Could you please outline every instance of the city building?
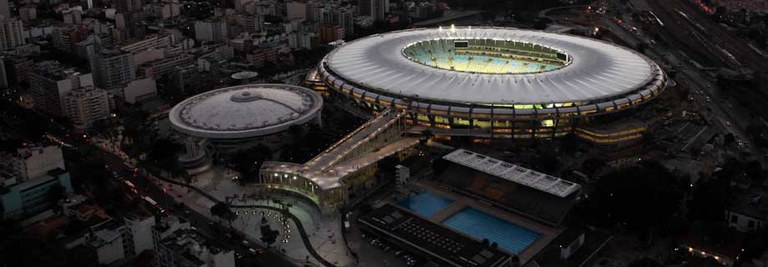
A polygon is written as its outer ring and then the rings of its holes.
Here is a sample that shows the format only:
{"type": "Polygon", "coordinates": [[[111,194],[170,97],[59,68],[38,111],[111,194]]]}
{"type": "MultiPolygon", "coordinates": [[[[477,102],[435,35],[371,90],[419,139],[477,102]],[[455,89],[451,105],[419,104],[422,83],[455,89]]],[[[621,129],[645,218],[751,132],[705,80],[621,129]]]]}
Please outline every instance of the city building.
{"type": "Polygon", "coordinates": [[[358,0],[357,9],[358,7],[358,14],[361,16],[372,16],[373,2],[375,0],[358,0]]]}
{"type": "Polygon", "coordinates": [[[122,100],[128,103],[134,104],[140,102],[151,99],[157,96],[157,89],[156,80],[150,76],[145,78],[140,78],[130,82],[123,89],[122,100]]]}
{"type": "Polygon", "coordinates": [[[2,16],[4,18],[10,18],[12,17],[10,9],[9,0],[0,0],[0,16],[2,16]]]}
{"type": "Polygon", "coordinates": [[[129,13],[142,10],[143,5],[142,0],[117,0],[119,1],[114,1],[116,11],[122,13],[129,13]]]}
{"type": "Polygon", "coordinates": [[[109,264],[126,258],[125,241],[123,235],[125,228],[119,221],[113,220],[109,220],[99,225],[92,226],[89,232],[75,243],[70,245],[78,244],[83,246],[85,252],[83,256],[88,257],[90,261],[100,264],[109,264]]]}
{"type": "Polygon", "coordinates": [[[71,8],[61,11],[62,15],[64,24],[80,24],[82,21],[82,9],[80,8],[71,8]]]}
{"type": "Polygon", "coordinates": [[[278,58],[278,48],[274,47],[257,47],[259,48],[254,48],[252,56],[249,56],[248,61],[253,63],[254,65],[259,67],[264,66],[266,62],[276,62],[278,58]]]}
{"type": "Polygon", "coordinates": [[[19,16],[22,22],[27,23],[34,21],[37,19],[37,11],[36,6],[28,5],[19,8],[19,16]]]}
{"type": "Polygon", "coordinates": [[[15,153],[0,153],[0,169],[11,174],[14,179],[11,181],[4,181],[3,184],[8,185],[23,182],[29,179],[44,176],[49,172],[58,169],[65,169],[62,150],[58,146],[52,145],[32,144],[17,149],[15,153]]]}
{"type": "Polygon", "coordinates": [[[24,56],[7,55],[0,57],[0,88],[7,88],[13,86],[19,86],[23,82],[28,81],[28,76],[34,65],[32,60],[24,56]]]}
{"type": "Polygon", "coordinates": [[[195,39],[200,41],[209,42],[223,42],[227,40],[227,25],[226,21],[214,19],[207,20],[195,21],[194,27],[195,29],[195,39]]]}
{"type": "Polygon", "coordinates": [[[53,44],[56,49],[62,51],[70,53],[74,53],[79,50],[77,44],[86,40],[91,34],[91,28],[87,27],[83,25],[65,25],[58,27],[55,27],[51,35],[53,44]]]}
{"type": "Polygon", "coordinates": [[[459,135],[480,138],[550,139],[566,135],[589,123],[592,117],[608,118],[610,114],[632,110],[658,96],[667,86],[667,76],[657,64],[640,53],[609,43],[583,37],[509,28],[456,28],[448,29],[413,29],[374,35],[347,43],[328,54],[318,66],[319,75],[333,94],[371,112],[393,107],[411,112],[407,123],[429,128],[437,135],[459,135]]]}
{"type": "MultiPolygon", "coordinates": [[[[0,18],[0,51],[10,50],[15,48],[17,46],[24,45],[26,42],[23,34],[24,30],[22,21],[9,17],[4,18],[0,18]]],[[[1,1],[5,1],[7,4],[7,0],[0,0],[1,1]]]]}
{"type": "Polygon", "coordinates": [[[174,36],[170,34],[154,34],[143,37],[143,39],[120,46],[120,50],[132,53],[138,53],[147,50],[153,49],[164,48],[169,47],[174,44],[174,36]]]}
{"type": "Polygon", "coordinates": [[[54,61],[44,61],[35,64],[34,68],[29,74],[30,93],[34,101],[34,108],[54,116],[62,116],[64,113],[64,96],[71,91],[78,88],[94,86],[94,79],[90,73],[83,73],[72,67],[66,66],[54,61]]]}
{"type": "Polygon", "coordinates": [[[73,90],[64,95],[64,113],[70,120],[78,131],[84,131],[91,127],[97,121],[107,119],[110,115],[110,110],[108,93],[101,89],[92,86],[79,88],[73,90]]]}
{"type": "Polygon", "coordinates": [[[170,73],[170,86],[183,93],[198,92],[204,92],[213,89],[214,85],[218,84],[219,80],[221,77],[218,72],[207,70],[200,70],[196,64],[190,64],[192,65],[178,66],[170,73]]]}
{"type": "Polygon", "coordinates": [[[234,37],[243,32],[248,33],[257,33],[261,32],[265,29],[264,24],[264,16],[260,15],[236,15],[232,17],[234,20],[234,25],[236,25],[238,30],[227,28],[229,36],[234,37]]]}
{"type": "Polygon", "coordinates": [[[106,49],[96,52],[93,48],[89,52],[89,57],[90,65],[94,75],[94,82],[97,87],[102,88],[109,91],[117,88],[121,88],[136,78],[134,57],[132,53],[127,52],[117,49],[106,49]]]}
{"type": "Polygon", "coordinates": [[[307,7],[306,3],[305,3],[293,1],[291,2],[286,3],[287,15],[287,19],[290,19],[288,20],[299,18],[297,19],[302,19],[306,20],[307,18],[307,7]]]}
{"type": "MultiPolygon", "coordinates": [[[[43,211],[51,207],[55,203],[51,203],[51,194],[48,192],[57,186],[62,188],[61,194],[74,192],[70,180],[69,173],[61,169],[55,169],[44,175],[33,178],[27,179],[21,182],[8,186],[0,186],[0,204],[2,204],[2,217],[6,219],[18,219],[34,215],[43,211]]],[[[0,176],[5,175],[0,172],[0,176]]],[[[2,180],[11,180],[5,178],[2,180]]]]}
{"type": "Polygon", "coordinates": [[[738,188],[735,193],[736,198],[729,205],[725,210],[725,218],[729,227],[741,232],[750,233],[755,233],[763,230],[768,219],[768,202],[766,202],[765,197],[768,197],[768,193],[759,186],[752,185],[745,189],[738,188]]]}
{"type": "Polygon", "coordinates": [[[100,264],[110,264],[128,258],[134,257],[147,250],[154,250],[153,229],[156,223],[156,216],[140,216],[132,215],[121,220],[113,218],[109,218],[89,227],[85,233],[67,242],[66,247],[75,251],[81,251],[92,262],[100,264]]]}
{"type": "Polygon", "coordinates": [[[390,5],[389,0],[371,0],[372,2],[371,15],[374,19],[375,20],[379,21],[383,21],[387,19],[387,15],[389,14],[389,7],[390,5]]]}
{"type": "Polygon", "coordinates": [[[322,43],[328,43],[344,39],[344,28],[340,26],[332,25],[321,25],[317,34],[319,37],[319,41],[322,43]]]}
{"type": "Polygon", "coordinates": [[[156,254],[158,267],[189,266],[222,267],[228,267],[235,266],[235,262],[234,251],[225,248],[207,239],[195,230],[191,229],[181,229],[173,231],[172,234],[158,241],[157,244],[156,254]]]}
{"type": "Polygon", "coordinates": [[[389,0],[358,0],[358,8],[360,16],[369,16],[377,20],[385,20],[386,16],[389,12],[389,0]]]}
{"type": "Polygon", "coordinates": [[[176,67],[188,65],[194,63],[195,56],[184,53],[180,53],[175,55],[168,55],[162,58],[141,64],[136,72],[147,77],[159,78],[169,74],[173,72],[176,67]]]}
{"type": "Polygon", "coordinates": [[[123,235],[126,239],[127,245],[124,245],[126,252],[125,254],[129,257],[135,256],[146,250],[155,250],[153,229],[156,224],[156,216],[132,216],[123,219],[125,227],[125,232],[123,235]]]}

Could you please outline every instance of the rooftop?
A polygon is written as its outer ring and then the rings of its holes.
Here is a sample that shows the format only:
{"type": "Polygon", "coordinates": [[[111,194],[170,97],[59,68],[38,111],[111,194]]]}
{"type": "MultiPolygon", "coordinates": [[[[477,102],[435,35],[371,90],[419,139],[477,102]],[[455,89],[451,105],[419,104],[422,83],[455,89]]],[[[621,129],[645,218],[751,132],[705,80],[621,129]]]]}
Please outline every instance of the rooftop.
{"type": "Polygon", "coordinates": [[[358,218],[360,222],[367,226],[385,234],[394,239],[409,245],[427,254],[432,255],[455,266],[474,266],[478,267],[507,266],[512,256],[505,252],[453,231],[449,229],[410,213],[391,204],[388,204],[358,218]]]}
{"type": "Polygon", "coordinates": [[[288,129],[292,125],[303,124],[316,117],[322,107],[322,98],[315,92],[309,89],[297,86],[282,84],[251,84],[214,90],[191,97],[176,105],[171,111],[169,117],[174,127],[180,131],[195,136],[210,138],[225,139],[246,138],[271,134],[288,129]]]}
{"type": "Polygon", "coordinates": [[[470,151],[462,149],[458,149],[443,157],[443,159],[483,172],[523,185],[554,195],[564,198],[580,189],[580,185],[575,183],[532,170],[470,151]]]}
{"type": "Polygon", "coordinates": [[[439,29],[435,28],[406,30],[374,35],[349,42],[330,53],[324,60],[327,68],[339,77],[380,93],[407,97],[413,96],[438,102],[490,104],[497,105],[590,102],[614,98],[657,86],[654,81],[663,75],[658,65],[644,56],[632,50],[602,41],[578,36],[508,28],[471,27],[467,28],[439,29]],[[505,42],[512,41],[529,44],[531,48],[545,47],[564,52],[572,62],[566,67],[539,73],[510,74],[461,72],[433,67],[415,62],[403,55],[404,49],[414,44],[432,40],[464,41],[469,40],[485,40],[489,42],[505,42]]]}

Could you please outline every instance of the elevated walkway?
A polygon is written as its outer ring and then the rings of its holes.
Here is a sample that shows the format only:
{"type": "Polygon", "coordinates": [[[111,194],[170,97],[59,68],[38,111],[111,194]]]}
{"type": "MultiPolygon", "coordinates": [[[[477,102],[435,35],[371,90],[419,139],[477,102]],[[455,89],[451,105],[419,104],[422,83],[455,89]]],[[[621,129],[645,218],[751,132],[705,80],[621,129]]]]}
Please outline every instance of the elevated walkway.
{"type": "Polygon", "coordinates": [[[357,157],[379,147],[383,144],[394,140],[403,130],[404,125],[401,120],[406,113],[404,112],[396,112],[390,109],[387,109],[374,119],[369,121],[331,146],[309,161],[304,165],[310,169],[323,171],[340,162],[350,159],[350,157],[357,157]]]}
{"type": "Polygon", "coordinates": [[[323,212],[329,212],[352,200],[350,195],[358,196],[365,194],[365,190],[370,190],[370,182],[375,173],[376,163],[382,159],[414,146],[419,143],[419,138],[404,137],[406,112],[388,109],[352,132],[309,161],[303,164],[280,162],[265,162],[260,169],[260,182],[270,188],[294,192],[305,196],[318,204],[323,212]]]}

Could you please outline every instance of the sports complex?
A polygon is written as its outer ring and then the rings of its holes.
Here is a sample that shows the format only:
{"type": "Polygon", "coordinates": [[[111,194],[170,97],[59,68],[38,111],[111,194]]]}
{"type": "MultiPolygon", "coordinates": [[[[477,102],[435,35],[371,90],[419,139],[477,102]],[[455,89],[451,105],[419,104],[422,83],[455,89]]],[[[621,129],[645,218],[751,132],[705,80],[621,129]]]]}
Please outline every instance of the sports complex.
{"type": "MultiPolygon", "coordinates": [[[[413,29],[373,35],[344,44],[327,55],[320,63],[315,74],[308,76],[308,83],[316,89],[334,98],[346,101],[374,114],[388,108],[409,111],[407,122],[412,125],[426,126],[439,135],[491,138],[549,139],[564,135],[588,124],[593,118],[630,110],[655,98],[666,88],[667,78],[660,67],[642,54],[614,44],[578,36],[509,28],[449,28],[413,29]]],[[[637,138],[637,133],[624,137],[619,133],[612,138],[637,138]]]]}

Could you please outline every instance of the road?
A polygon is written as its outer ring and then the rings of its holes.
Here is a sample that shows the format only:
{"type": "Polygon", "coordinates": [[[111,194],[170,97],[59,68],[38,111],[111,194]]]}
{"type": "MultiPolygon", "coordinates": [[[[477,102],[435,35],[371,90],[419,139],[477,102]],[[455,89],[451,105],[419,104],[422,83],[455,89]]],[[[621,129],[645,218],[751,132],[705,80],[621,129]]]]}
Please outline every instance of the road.
{"type": "Polygon", "coordinates": [[[665,23],[665,27],[677,36],[686,38],[677,38],[682,42],[688,44],[689,48],[703,47],[709,51],[714,51],[710,55],[715,55],[722,59],[725,63],[735,68],[746,67],[756,72],[762,73],[768,71],[768,61],[766,57],[754,50],[737,36],[727,30],[701,11],[689,1],[650,0],[646,0],[658,17],[665,23]],[[701,34],[705,38],[698,38],[701,34]]]}
{"type": "Polygon", "coordinates": [[[160,217],[172,214],[188,219],[192,225],[202,234],[218,243],[223,247],[233,250],[242,257],[236,259],[237,266],[295,266],[296,264],[282,255],[271,250],[264,250],[263,255],[251,255],[250,248],[256,249],[260,247],[252,243],[245,247],[240,240],[227,238],[228,229],[224,226],[220,226],[204,215],[184,205],[174,204],[173,197],[146,175],[139,172],[134,173],[132,169],[125,165],[123,159],[112,153],[93,144],[87,143],[79,136],[71,135],[67,126],[56,122],[32,111],[21,108],[15,104],[0,99],[0,127],[7,126],[14,126],[4,131],[8,136],[26,141],[31,132],[48,132],[44,137],[63,146],[77,150],[82,150],[87,147],[95,148],[99,151],[108,168],[116,173],[114,182],[121,185],[125,184],[118,179],[125,179],[136,185],[139,196],[148,196],[158,202],[159,206],[167,212],[160,217]],[[30,121],[41,121],[46,123],[34,124],[45,128],[39,129],[31,129],[23,127],[24,123],[30,121]]]}
{"type": "MultiPolygon", "coordinates": [[[[712,79],[706,75],[692,63],[689,59],[693,58],[700,63],[706,60],[698,55],[713,49],[711,43],[697,41],[690,33],[698,31],[696,24],[712,26],[716,29],[711,32],[713,42],[726,50],[733,51],[732,55],[739,60],[744,60],[742,64],[753,69],[768,68],[768,60],[750,48],[745,42],[735,39],[725,41],[721,38],[731,33],[721,32],[722,28],[692,6],[684,1],[669,1],[647,0],[657,16],[664,24],[664,28],[656,26],[655,30],[664,31],[663,38],[674,38],[674,40],[665,40],[669,47],[658,45],[650,46],[645,53],[651,55],[658,55],[666,61],[670,67],[680,70],[679,74],[676,79],[690,88],[692,97],[705,109],[701,111],[710,121],[716,127],[731,133],[742,143],[741,149],[755,156],[764,166],[768,166],[761,148],[746,141],[750,137],[746,133],[747,126],[755,121],[750,119],[751,113],[726,95],[722,93],[712,79]],[[684,17],[678,11],[684,12],[684,17]],[[690,21],[684,18],[688,17],[690,21]]],[[[718,65],[713,67],[729,67],[726,61],[716,61],[718,65]]],[[[640,24],[631,27],[642,28],[640,24]]],[[[635,34],[634,38],[643,38],[635,34]]],[[[602,21],[607,24],[613,21],[602,21]]]]}
{"type": "MultiPolygon", "coordinates": [[[[148,196],[156,201],[167,213],[171,213],[181,217],[187,218],[194,227],[205,236],[217,241],[224,247],[233,250],[242,257],[237,259],[238,266],[295,266],[292,262],[282,256],[271,250],[264,250],[264,254],[260,255],[254,255],[248,249],[264,249],[250,242],[247,246],[242,244],[240,240],[236,236],[231,238],[226,237],[226,234],[229,230],[195,210],[183,205],[176,204],[173,196],[169,195],[168,190],[163,188],[153,181],[153,179],[138,171],[134,171],[124,164],[124,160],[115,155],[104,151],[102,155],[110,170],[115,171],[119,177],[131,181],[138,189],[139,194],[148,196]]],[[[160,214],[157,216],[167,216],[167,214],[160,214]]]]}

